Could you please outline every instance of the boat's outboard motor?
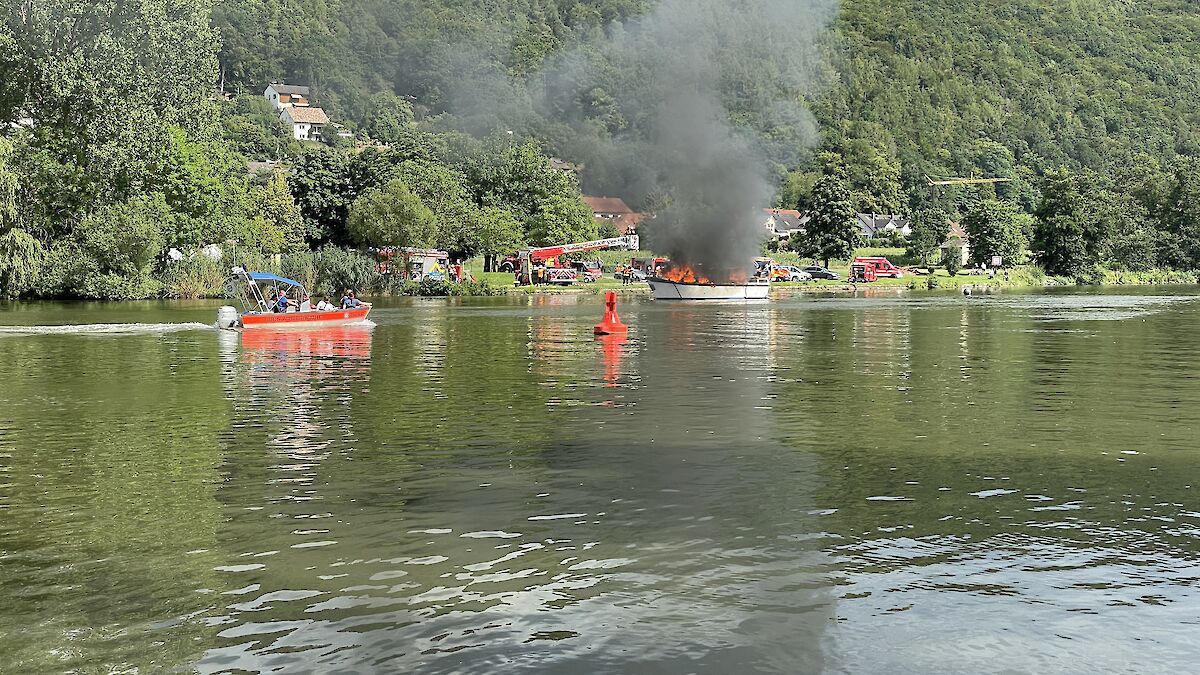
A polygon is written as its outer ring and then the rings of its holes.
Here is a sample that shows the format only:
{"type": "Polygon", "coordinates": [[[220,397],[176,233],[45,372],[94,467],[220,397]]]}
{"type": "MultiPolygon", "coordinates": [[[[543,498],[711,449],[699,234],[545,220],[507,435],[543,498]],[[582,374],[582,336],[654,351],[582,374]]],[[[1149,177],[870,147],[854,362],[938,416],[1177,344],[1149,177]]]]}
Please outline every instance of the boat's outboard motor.
{"type": "Polygon", "coordinates": [[[223,306],[218,309],[217,323],[217,327],[221,329],[231,330],[237,328],[239,323],[239,314],[236,308],[231,306],[223,306]]]}

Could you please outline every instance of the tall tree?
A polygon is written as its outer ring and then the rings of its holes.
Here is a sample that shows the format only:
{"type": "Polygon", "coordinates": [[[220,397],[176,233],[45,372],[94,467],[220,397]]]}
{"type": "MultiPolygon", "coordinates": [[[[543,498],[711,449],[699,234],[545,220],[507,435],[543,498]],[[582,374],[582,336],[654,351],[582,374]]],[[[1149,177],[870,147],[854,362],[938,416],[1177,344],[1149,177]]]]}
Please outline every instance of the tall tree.
{"type": "Polygon", "coordinates": [[[985,199],[972,206],[963,217],[963,225],[968,235],[970,244],[970,262],[978,264],[990,265],[992,256],[1001,256],[1005,265],[1016,264],[1025,245],[1025,238],[1022,232],[1017,209],[1013,203],[992,199],[985,199]]]}
{"type": "Polygon", "coordinates": [[[552,196],[544,199],[539,203],[537,212],[532,217],[527,238],[530,244],[537,246],[544,246],[590,240],[597,238],[597,229],[592,211],[580,199],[564,196],[552,196]]]}
{"type": "Polygon", "coordinates": [[[928,267],[936,262],[941,244],[947,239],[949,230],[949,218],[945,211],[935,208],[920,210],[914,214],[911,234],[908,240],[907,256],[920,261],[928,267]]]}
{"type": "MultiPolygon", "coordinates": [[[[254,225],[249,232],[251,237],[258,237],[263,252],[276,253],[286,250],[293,251],[306,248],[304,219],[288,187],[285,174],[276,170],[264,185],[253,188],[248,196],[247,215],[254,225]],[[262,244],[269,241],[269,245],[262,244]]],[[[254,238],[247,242],[253,245],[254,238]]]]}
{"type": "Polygon", "coordinates": [[[473,255],[479,247],[477,210],[471,202],[462,174],[450,167],[430,162],[405,161],[399,165],[397,174],[435,215],[437,222],[437,233],[435,245],[452,253],[456,259],[473,255]]]}
{"type": "Polygon", "coordinates": [[[351,182],[349,174],[350,160],[345,154],[326,148],[319,148],[306,152],[295,164],[289,185],[302,214],[311,237],[318,242],[330,242],[347,245],[352,239],[346,227],[349,208],[354,199],[351,190],[351,182]]]}
{"type": "Polygon", "coordinates": [[[1110,238],[1110,222],[1117,216],[1118,210],[1111,194],[1098,184],[1098,177],[1088,172],[1078,176],[1065,169],[1060,169],[1047,174],[1042,191],[1042,197],[1035,214],[1037,219],[1031,244],[1043,268],[1050,274],[1081,276],[1098,266],[1106,256],[1110,238]]]}
{"type": "Polygon", "coordinates": [[[350,211],[349,230],[362,243],[377,247],[427,247],[432,245],[436,236],[436,216],[401,179],[393,179],[380,188],[368,190],[355,201],[350,211]]]}
{"type": "Polygon", "coordinates": [[[806,237],[801,240],[807,254],[824,261],[826,267],[832,259],[846,259],[852,256],[861,239],[849,188],[841,172],[835,170],[826,173],[814,185],[808,203],[809,220],[806,226],[806,237]]]}
{"type": "Polygon", "coordinates": [[[15,297],[29,290],[35,282],[44,252],[40,242],[26,231],[18,227],[17,193],[19,180],[10,163],[13,152],[13,143],[0,137],[0,297],[15,297]]]}
{"type": "Polygon", "coordinates": [[[522,244],[523,230],[520,220],[511,212],[495,207],[488,207],[483,209],[479,215],[478,251],[485,256],[484,271],[495,271],[495,257],[515,252],[522,244]]]}
{"type": "Polygon", "coordinates": [[[1166,232],[1171,238],[1168,262],[1174,266],[1194,269],[1200,265],[1200,158],[1187,157],[1178,159],[1173,163],[1162,211],[1162,221],[1166,232]]]}

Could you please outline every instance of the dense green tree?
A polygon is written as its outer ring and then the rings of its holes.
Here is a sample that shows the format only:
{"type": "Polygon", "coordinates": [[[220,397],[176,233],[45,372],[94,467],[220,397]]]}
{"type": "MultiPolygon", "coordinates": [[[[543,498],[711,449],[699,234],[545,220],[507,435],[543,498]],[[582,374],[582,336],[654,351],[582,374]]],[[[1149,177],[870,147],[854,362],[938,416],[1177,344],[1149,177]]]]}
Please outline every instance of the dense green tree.
{"type": "Polygon", "coordinates": [[[1002,256],[1004,266],[1010,266],[1018,263],[1025,246],[1025,239],[1016,207],[1010,202],[991,199],[985,199],[975,204],[963,215],[962,223],[970,241],[970,263],[990,265],[992,256],[1002,256]]]}
{"type": "Polygon", "coordinates": [[[402,180],[397,178],[390,181],[381,187],[369,190],[356,199],[350,211],[349,230],[362,243],[376,247],[429,247],[434,243],[437,232],[437,217],[402,180]]]}
{"type": "Polygon", "coordinates": [[[1047,273],[1059,275],[1073,275],[1083,271],[1089,262],[1084,241],[1085,216],[1081,197],[1071,184],[1071,176],[1064,172],[1060,174],[1052,174],[1048,179],[1037,214],[1037,225],[1031,246],[1040,264],[1047,273]]]}
{"type": "Polygon", "coordinates": [[[815,183],[820,177],[820,172],[812,171],[792,170],[787,173],[782,180],[775,206],[784,209],[796,209],[801,203],[806,203],[815,183]]]}
{"type": "Polygon", "coordinates": [[[956,276],[960,269],[962,262],[960,252],[956,249],[947,249],[942,251],[942,256],[941,261],[944,268],[951,277],[956,276]]]}
{"type": "Polygon", "coordinates": [[[43,255],[43,248],[38,240],[18,226],[17,196],[19,180],[11,165],[14,144],[0,137],[0,297],[15,297],[29,290],[36,280],[43,255]]]}
{"type": "Polygon", "coordinates": [[[346,229],[346,221],[350,205],[354,200],[351,190],[349,171],[351,159],[344,154],[330,149],[320,148],[305,152],[293,166],[293,174],[289,184],[296,202],[300,209],[311,237],[318,242],[350,243],[351,238],[346,229]]]}
{"type": "Polygon", "coordinates": [[[410,102],[392,93],[382,92],[370,98],[366,112],[364,129],[372,138],[385,143],[400,143],[404,138],[412,133],[411,126],[415,116],[410,102]]]}
{"type": "Polygon", "coordinates": [[[471,201],[471,196],[464,183],[464,176],[452,168],[441,164],[411,161],[405,161],[399,165],[397,174],[435,215],[437,223],[436,245],[452,253],[456,258],[474,255],[479,246],[478,211],[471,201]]]}
{"type": "Polygon", "coordinates": [[[85,297],[105,299],[125,299],[145,297],[157,292],[159,284],[152,275],[156,261],[166,246],[165,232],[170,230],[174,215],[165,198],[160,193],[102,207],[82,220],[73,238],[78,246],[79,254],[70,282],[73,291],[85,297]]]}
{"type": "Polygon", "coordinates": [[[523,245],[523,229],[520,220],[511,212],[495,207],[486,207],[478,215],[479,230],[478,239],[478,252],[485,256],[484,271],[495,271],[495,257],[513,253],[523,245]]]}
{"type": "Polygon", "coordinates": [[[301,154],[302,147],[289,131],[270,102],[264,99],[258,91],[240,96],[231,104],[223,106],[222,124],[224,140],[230,148],[252,160],[278,160],[301,154]]]}
{"type": "Polygon", "coordinates": [[[220,141],[198,142],[188,139],[182,129],[173,127],[168,130],[169,146],[155,177],[147,186],[163,195],[173,211],[181,216],[173,219],[174,229],[164,232],[168,245],[189,250],[205,244],[223,242],[230,238],[245,214],[244,201],[248,188],[248,179],[243,159],[231,153],[220,141]]]}
{"type": "Polygon", "coordinates": [[[554,195],[542,200],[532,218],[527,238],[530,245],[543,246],[591,240],[598,236],[593,212],[586,205],[576,197],[554,195]]]}
{"type": "Polygon", "coordinates": [[[473,169],[478,201],[485,206],[494,206],[506,209],[523,218],[529,218],[540,212],[545,201],[549,199],[578,199],[579,189],[576,180],[564,173],[553,169],[549,164],[548,158],[534,142],[528,142],[505,149],[497,161],[478,163],[473,169]]]}
{"type": "Polygon", "coordinates": [[[1162,225],[1168,237],[1167,262],[1175,267],[1195,269],[1200,267],[1200,156],[1177,159],[1172,166],[1162,210],[1162,225]]]}
{"type": "Polygon", "coordinates": [[[911,258],[919,261],[928,267],[939,259],[939,247],[947,239],[949,230],[949,217],[943,210],[935,208],[918,211],[914,215],[912,221],[912,232],[908,240],[906,255],[911,258]]]}
{"type": "Polygon", "coordinates": [[[301,213],[288,187],[286,175],[278,171],[272,173],[266,184],[251,189],[246,210],[250,225],[243,230],[243,242],[270,253],[307,248],[305,240],[305,224],[301,213]]]}
{"type": "Polygon", "coordinates": [[[861,237],[856,221],[850,189],[841,172],[836,170],[827,173],[816,182],[808,201],[808,211],[810,218],[806,226],[806,236],[795,243],[802,247],[799,251],[804,255],[823,260],[827,267],[832,259],[846,259],[852,257],[861,237]]]}
{"type": "Polygon", "coordinates": [[[15,80],[0,101],[0,120],[10,121],[25,117],[34,121],[31,149],[50,153],[56,161],[81,168],[90,191],[85,208],[93,202],[118,202],[145,189],[170,144],[167,130],[174,125],[193,135],[208,130],[214,117],[209,94],[216,77],[216,34],[209,24],[210,2],[164,3],[158,0],[99,0],[82,4],[69,0],[46,0],[3,15],[6,31],[16,46],[4,78],[15,80]]]}

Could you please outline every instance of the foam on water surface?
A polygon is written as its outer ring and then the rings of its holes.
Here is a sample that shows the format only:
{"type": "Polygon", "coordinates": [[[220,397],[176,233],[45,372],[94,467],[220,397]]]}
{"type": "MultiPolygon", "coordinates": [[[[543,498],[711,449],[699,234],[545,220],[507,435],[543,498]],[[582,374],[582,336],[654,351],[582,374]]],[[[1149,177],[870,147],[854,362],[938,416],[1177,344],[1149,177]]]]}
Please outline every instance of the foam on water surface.
{"type": "Polygon", "coordinates": [[[0,326],[0,335],[66,335],[79,334],[84,335],[125,334],[141,335],[203,330],[203,331],[216,330],[215,325],[196,322],[187,322],[183,323],[110,323],[59,325],[34,325],[24,326],[16,325],[0,326]]]}

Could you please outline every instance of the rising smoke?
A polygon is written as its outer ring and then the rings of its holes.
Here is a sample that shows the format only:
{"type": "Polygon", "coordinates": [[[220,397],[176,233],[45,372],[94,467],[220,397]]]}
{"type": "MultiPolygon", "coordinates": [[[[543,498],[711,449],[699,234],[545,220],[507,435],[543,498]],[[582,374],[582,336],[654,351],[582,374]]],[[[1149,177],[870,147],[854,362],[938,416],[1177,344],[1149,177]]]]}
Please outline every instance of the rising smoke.
{"type": "Polygon", "coordinates": [[[603,41],[558,57],[545,71],[540,112],[553,124],[566,125],[572,133],[558,141],[561,152],[586,165],[585,189],[622,196],[655,209],[659,215],[643,229],[652,248],[715,278],[746,270],[762,242],[762,207],[771,205],[782,167],[796,166],[816,142],[815,122],[804,102],[823,79],[818,41],[837,10],[834,0],[662,0],[647,14],[608,29],[603,41]]]}

